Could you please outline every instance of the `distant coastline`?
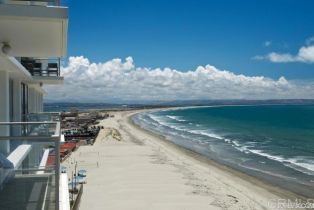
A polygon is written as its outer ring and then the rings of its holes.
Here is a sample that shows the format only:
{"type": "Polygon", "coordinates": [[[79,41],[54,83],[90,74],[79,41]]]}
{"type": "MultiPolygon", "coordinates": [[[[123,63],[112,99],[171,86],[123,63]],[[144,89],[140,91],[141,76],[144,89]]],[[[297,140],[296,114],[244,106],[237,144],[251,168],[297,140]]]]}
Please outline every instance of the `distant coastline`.
{"type": "Polygon", "coordinates": [[[301,105],[314,104],[314,99],[272,99],[270,100],[185,100],[169,101],[167,102],[163,101],[141,102],[136,103],[132,102],[118,103],[98,103],[66,102],[56,102],[48,101],[44,103],[44,110],[49,112],[54,111],[69,111],[72,109],[76,109],[80,111],[97,110],[109,110],[107,111],[116,110],[122,110],[145,109],[170,108],[177,107],[205,106],[228,105],[277,105],[275,104],[284,105],[301,105]]]}

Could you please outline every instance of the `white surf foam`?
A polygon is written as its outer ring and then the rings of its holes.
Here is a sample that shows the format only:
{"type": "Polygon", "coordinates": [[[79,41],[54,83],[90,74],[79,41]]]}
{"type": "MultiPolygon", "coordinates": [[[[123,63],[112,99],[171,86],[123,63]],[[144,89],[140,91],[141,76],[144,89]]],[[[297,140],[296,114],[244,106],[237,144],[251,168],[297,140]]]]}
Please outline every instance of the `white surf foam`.
{"type": "Polygon", "coordinates": [[[249,150],[251,152],[267,158],[273,160],[283,163],[286,166],[294,169],[303,173],[305,173],[309,175],[314,175],[314,161],[312,160],[307,160],[306,157],[305,157],[285,158],[279,155],[271,155],[260,150],[251,150],[253,149],[249,150]],[[304,169],[306,170],[302,170],[302,168],[304,169]]]}
{"type": "MultiPolygon", "coordinates": [[[[165,121],[162,116],[157,116],[150,114],[149,113],[149,117],[160,124],[167,127],[180,131],[186,132],[192,134],[200,135],[212,138],[223,140],[224,138],[221,136],[210,131],[206,130],[196,130],[192,128],[187,128],[180,126],[174,125],[170,123],[165,121]]],[[[168,118],[170,118],[169,115],[168,118]]],[[[171,117],[173,117],[172,115],[171,117]]]]}
{"type": "Polygon", "coordinates": [[[187,121],[181,118],[183,117],[169,115],[166,115],[166,117],[167,117],[174,120],[181,122],[185,122],[187,121]]]}

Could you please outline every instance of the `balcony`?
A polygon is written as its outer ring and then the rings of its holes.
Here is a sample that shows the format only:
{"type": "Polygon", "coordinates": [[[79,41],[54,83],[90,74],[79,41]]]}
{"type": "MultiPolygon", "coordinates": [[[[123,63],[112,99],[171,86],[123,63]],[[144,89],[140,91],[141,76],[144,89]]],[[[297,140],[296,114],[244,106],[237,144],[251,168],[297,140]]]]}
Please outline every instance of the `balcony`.
{"type": "Polygon", "coordinates": [[[6,130],[11,134],[0,136],[0,144],[3,145],[8,142],[10,146],[10,154],[6,157],[0,154],[0,209],[45,209],[52,210],[59,209],[59,188],[60,166],[59,155],[60,133],[60,122],[1,122],[0,127],[1,131],[6,130]]]}
{"type": "Polygon", "coordinates": [[[25,69],[29,71],[35,81],[36,81],[48,84],[54,84],[63,83],[63,77],[60,76],[60,58],[52,59],[39,59],[25,58],[21,58],[21,63],[25,69]]]}
{"type": "Polygon", "coordinates": [[[59,77],[60,75],[60,59],[37,59],[21,58],[21,64],[29,71],[32,76],[38,76],[43,77],[50,76],[59,77]]]}

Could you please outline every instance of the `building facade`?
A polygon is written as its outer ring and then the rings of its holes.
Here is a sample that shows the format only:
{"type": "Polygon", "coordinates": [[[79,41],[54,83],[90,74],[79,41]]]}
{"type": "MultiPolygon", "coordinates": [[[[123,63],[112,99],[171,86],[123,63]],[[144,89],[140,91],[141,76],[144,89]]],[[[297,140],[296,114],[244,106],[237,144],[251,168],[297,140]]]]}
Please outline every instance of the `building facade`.
{"type": "Polygon", "coordinates": [[[35,1],[15,0],[0,0],[0,131],[0,209],[67,209],[61,204],[60,171],[59,155],[60,131],[60,124],[57,113],[43,113],[43,97],[46,93],[43,87],[47,85],[63,83],[63,78],[60,74],[60,59],[66,55],[67,45],[68,8],[60,6],[59,0],[39,0],[35,1]],[[55,153],[54,164],[47,165],[48,157],[52,157],[55,153]]]}

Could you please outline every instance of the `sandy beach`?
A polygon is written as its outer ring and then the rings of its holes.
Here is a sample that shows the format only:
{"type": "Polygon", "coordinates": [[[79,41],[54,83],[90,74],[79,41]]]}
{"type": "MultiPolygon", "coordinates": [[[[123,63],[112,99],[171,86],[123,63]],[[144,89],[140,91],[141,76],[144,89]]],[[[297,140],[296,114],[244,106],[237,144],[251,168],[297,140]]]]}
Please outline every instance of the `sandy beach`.
{"type": "Polygon", "coordinates": [[[201,156],[172,144],[159,137],[139,128],[132,123],[129,117],[137,111],[127,111],[123,112],[113,112],[114,117],[103,120],[100,124],[104,126],[93,146],[82,146],[76,151],[62,164],[68,168],[69,178],[74,167],[76,161],[79,169],[87,169],[87,182],[84,186],[84,190],[80,205],[80,210],[105,209],[114,209],[118,210],[127,209],[141,210],[156,209],[162,210],[166,209],[173,210],[232,209],[244,210],[249,209],[270,209],[269,202],[277,199],[286,198],[295,199],[293,194],[265,184],[253,178],[212,162],[201,156]]]}

